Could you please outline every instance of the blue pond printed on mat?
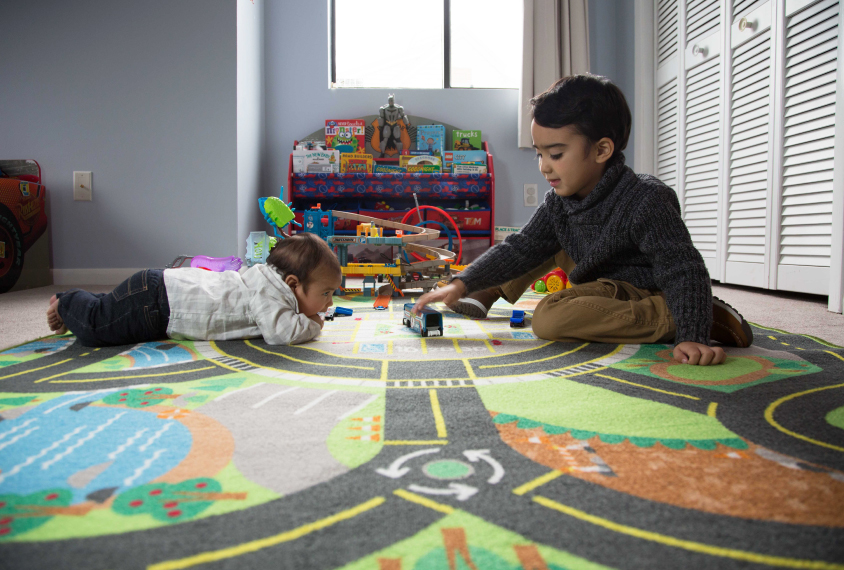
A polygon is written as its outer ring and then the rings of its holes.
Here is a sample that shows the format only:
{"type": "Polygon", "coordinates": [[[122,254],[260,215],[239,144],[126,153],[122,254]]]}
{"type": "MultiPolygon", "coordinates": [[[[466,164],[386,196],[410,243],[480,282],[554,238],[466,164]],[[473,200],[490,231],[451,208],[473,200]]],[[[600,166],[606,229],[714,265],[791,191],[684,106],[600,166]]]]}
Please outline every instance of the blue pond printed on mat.
{"type": "Polygon", "coordinates": [[[193,439],[188,429],[178,421],[158,418],[155,414],[140,410],[84,405],[109,395],[101,393],[72,394],[44,403],[14,419],[0,422],[0,494],[29,494],[45,489],[66,488],[73,493],[72,503],[82,502],[93,491],[113,488],[113,494],[149,482],[167,472],[180,463],[190,450],[193,439]]]}

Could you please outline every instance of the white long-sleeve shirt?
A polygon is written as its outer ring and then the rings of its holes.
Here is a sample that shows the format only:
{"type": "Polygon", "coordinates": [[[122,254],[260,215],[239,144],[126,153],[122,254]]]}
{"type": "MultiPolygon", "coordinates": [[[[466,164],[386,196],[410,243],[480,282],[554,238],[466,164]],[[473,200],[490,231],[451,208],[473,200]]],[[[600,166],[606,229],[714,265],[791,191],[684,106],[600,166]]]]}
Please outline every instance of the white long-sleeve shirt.
{"type": "Polygon", "coordinates": [[[302,343],[317,337],[321,330],[318,324],[299,312],[296,297],[278,272],[264,264],[258,264],[242,273],[233,271],[215,272],[197,268],[165,269],[164,280],[170,307],[170,315],[167,331],[168,337],[181,340],[227,340],[263,337],[267,344],[282,345],[302,343]]]}

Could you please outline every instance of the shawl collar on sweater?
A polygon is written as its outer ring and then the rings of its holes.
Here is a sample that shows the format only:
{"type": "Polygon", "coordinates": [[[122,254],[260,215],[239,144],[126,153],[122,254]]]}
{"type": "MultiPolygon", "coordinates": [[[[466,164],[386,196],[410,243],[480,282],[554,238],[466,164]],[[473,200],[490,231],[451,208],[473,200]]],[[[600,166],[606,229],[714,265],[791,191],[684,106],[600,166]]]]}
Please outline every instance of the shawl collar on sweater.
{"type": "Polygon", "coordinates": [[[587,211],[598,205],[617,188],[623,191],[637,183],[638,179],[632,171],[625,164],[625,157],[623,153],[619,152],[610,159],[610,163],[597,185],[585,198],[579,199],[572,197],[558,197],[560,205],[565,213],[570,216],[576,215],[587,211]]]}

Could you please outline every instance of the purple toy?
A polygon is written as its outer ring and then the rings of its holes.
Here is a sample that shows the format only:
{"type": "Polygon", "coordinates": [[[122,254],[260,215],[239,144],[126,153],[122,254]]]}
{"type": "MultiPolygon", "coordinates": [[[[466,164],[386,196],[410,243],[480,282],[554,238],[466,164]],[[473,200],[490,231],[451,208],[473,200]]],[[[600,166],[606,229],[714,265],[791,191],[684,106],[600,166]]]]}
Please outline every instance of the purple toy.
{"type": "Polygon", "coordinates": [[[217,272],[222,272],[228,270],[237,271],[241,268],[242,260],[238,257],[234,256],[217,258],[207,256],[199,255],[192,258],[190,266],[193,268],[199,268],[217,272]]]}

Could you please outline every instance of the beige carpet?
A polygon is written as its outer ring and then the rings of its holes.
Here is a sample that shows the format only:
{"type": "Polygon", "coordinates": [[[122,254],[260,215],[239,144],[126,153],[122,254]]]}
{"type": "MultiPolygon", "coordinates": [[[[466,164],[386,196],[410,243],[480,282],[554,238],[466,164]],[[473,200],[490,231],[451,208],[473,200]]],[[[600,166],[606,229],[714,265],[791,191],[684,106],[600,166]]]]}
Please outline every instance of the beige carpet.
{"type": "MultiPolygon", "coordinates": [[[[827,297],[783,292],[773,292],[745,287],[719,285],[714,284],[713,293],[734,306],[749,321],[765,327],[779,329],[794,333],[813,335],[836,345],[844,346],[844,316],[827,311],[827,297]]],[[[50,334],[46,324],[46,311],[50,297],[57,291],[63,290],[62,286],[55,285],[0,295],[0,350],[43,336],[50,334]]],[[[92,292],[109,292],[114,286],[80,286],[92,292]]]]}

